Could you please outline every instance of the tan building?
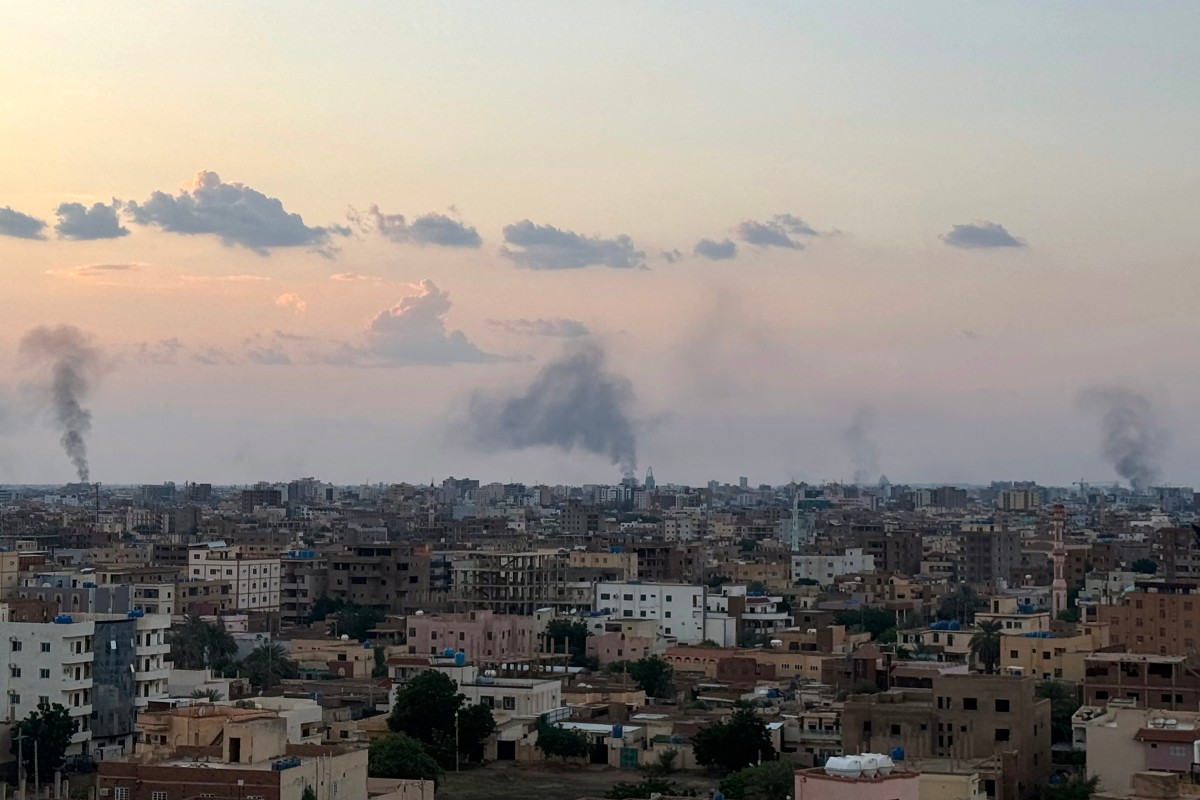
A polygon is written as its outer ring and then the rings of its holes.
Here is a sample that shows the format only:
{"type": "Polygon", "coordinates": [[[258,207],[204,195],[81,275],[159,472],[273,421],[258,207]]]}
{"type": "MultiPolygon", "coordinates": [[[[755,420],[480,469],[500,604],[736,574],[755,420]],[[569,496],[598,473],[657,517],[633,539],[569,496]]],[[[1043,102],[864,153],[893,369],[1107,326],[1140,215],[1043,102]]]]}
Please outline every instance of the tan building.
{"type": "Polygon", "coordinates": [[[343,641],[339,639],[318,638],[316,639],[291,639],[290,644],[290,656],[302,669],[323,670],[339,677],[353,679],[370,678],[375,665],[374,648],[365,647],[358,641],[343,641]]]}
{"type": "Polygon", "coordinates": [[[790,587],[792,583],[790,565],[781,563],[758,563],[734,562],[720,566],[721,571],[729,577],[731,582],[735,584],[747,584],[757,582],[761,583],[770,589],[780,589],[790,587]]]}
{"type": "Polygon", "coordinates": [[[605,573],[603,580],[634,580],[638,578],[638,557],[636,552],[608,552],[572,551],[568,557],[568,566],[574,568],[581,568],[599,570],[605,573]]]}
{"type": "Polygon", "coordinates": [[[1186,775],[1190,778],[1196,742],[1200,740],[1200,713],[1183,711],[1166,714],[1156,709],[1136,709],[1113,705],[1104,712],[1090,717],[1083,724],[1087,756],[1087,776],[1099,778],[1101,789],[1117,796],[1130,791],[1132,780],[1137,773],[1150,770],[1186,775]]]}
{"type": "Polygon", "coordinates": [[[1110,625],[1110,643],[1124,645],[1130,652],[1161,654],[1191,654],[1200,652],[1200,586],[1189,584],[1177,584],[1138,582],[1134,592],[1126,592],[1118,604],[1095,606],[1098,621],[1110,625]]]}
{"type": "Polygon", "coordinates": [[[1109,645],[1108,628],[1104,625],[1085,625],[1081,633],[1074,636],[1007,634],[1002,637],[1000,667],[1004,674],[1028,675],[1039,678],[1064,680],[1078,684],[1083,682],[1085,674],[1085,662],[1092,653],[1109,645]]]}
{"type": "Polygon", "coordinates": [[[420,610],[429,602],[431,552],[429,546],[384,542],[353,545],[343,550],[326,553],[328,570],[325,588],[331,598],[373,607],[386,613],[405,614],[420,610]]]}
{"type": "Polygon", "coordinates": [[[242,612],[258,611],[263,612],[279,612],[281,593],[281,567],[279,557],[258,554],[239,545],[225,545],[221,543],[210,543],[189,548],[188,577],[191,581],[222,582],[231,585],[230,608],[242,612]]]}
{"type": "Polygon", "coordinates": [[[438,655],[446,649],[466,653],[469,659],[480,662],[491,663],[529,659],[538,651],[534,635],[534,621],[532,617],[515,615],[499,615],[486,610],[447,614],[413,614],[408,617],[407,652],[412,655],[438,655]]]}

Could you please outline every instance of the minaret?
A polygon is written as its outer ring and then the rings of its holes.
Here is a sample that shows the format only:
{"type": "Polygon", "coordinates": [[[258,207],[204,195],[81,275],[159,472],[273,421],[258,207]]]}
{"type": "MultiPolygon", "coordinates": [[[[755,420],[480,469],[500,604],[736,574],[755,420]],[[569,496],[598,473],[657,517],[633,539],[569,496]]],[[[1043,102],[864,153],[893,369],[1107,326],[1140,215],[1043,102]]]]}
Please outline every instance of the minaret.
{"type": "Polygon", "coordinates": [[[1051,510],[1051,524],[1054,537],[1053,560],[1054,575],[1051,587],[1052,591],[1052,610],[1053,618],[1057,619],[1058,615],[1066,609],[1068,592],[1064,572],[1066,550],[1063,538],[1065,523],[1065,507],[1061,504],[1056,504],[1051,510]]]}
{"type": "Polygon", "coordinates": [[[644,485],[646,490],[653,490],[656,485],[652,469],[652,467],[648,467],[645,478],[644,485]]]}

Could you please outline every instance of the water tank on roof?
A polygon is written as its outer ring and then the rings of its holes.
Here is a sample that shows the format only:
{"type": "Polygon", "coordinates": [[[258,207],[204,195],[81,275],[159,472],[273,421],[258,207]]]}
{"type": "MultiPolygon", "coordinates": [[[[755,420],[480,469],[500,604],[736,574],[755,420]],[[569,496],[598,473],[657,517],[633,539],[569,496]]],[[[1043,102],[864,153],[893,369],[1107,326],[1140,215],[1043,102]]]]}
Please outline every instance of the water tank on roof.
{"type": "Polygon", "coordinates": [[[617,739],[623,739],[623,725],[620,723],[615,723],[612,728],[612,738],[617,739]]]}
{"type": "Polygon", "coordinates": [[[905,760],[905,751],[903,747],[898,746],[892,748],[890,757],[893,762],[901,762],[905,760]]]}
{"type": "Polygon", "coordinates": [[[949,622],[947,629],[951,631],[957,631],[961,629],[961,625],[958,621],[954,620],[949,622]]]}
{"type": "Polygon", "coordinates": [[[868,753],[854,757],[859,759],[862,767],[862,773],[864,777],[872,778],[878,776],[880,765],[880,760],[877,755],[868,753]]]}
{"type": "Polygon", "coordinates": [[[828,758],[824,768],[827,774],[839,777],[850,778],[857,778],[861,776],[863,772],[862,764],[858,758],[853,756],[836,756],[828,758]]]}
{"type": "Polygon", "coordinates": [[[454,664],[459,667],[464,666],[466,661],[466,657],[464,652],[459,652],[454,654],[454,664]]]}
{"type": "Polygon", "coordinates": [[[454,656],[454,650],[448,647],[443,650],[443,656],[449,658],[454,656]]]}
{"type": "Polygon", "coordinates": [[[363,641],[362,644],[364,649],[372,649],[372,644],[368,641],[363,641]]]}
{"type": "Polygon", "coordinates": [[[54,624],[72,624],[73,620],[72,616],[65,614],[58,614],[54,619],[54,624]]]}

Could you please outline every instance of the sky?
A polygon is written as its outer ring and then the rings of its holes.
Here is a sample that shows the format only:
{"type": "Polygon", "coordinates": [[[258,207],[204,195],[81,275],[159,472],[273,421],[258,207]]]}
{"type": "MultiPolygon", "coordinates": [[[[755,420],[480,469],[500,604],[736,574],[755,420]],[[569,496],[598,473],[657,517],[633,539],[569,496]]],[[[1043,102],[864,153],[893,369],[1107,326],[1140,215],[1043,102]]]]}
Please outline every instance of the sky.
{"type": "Polygon", "coordinates": [[[1197,377],[1200,129],[1200,6],[1189,3],[973,3],[449,2],[111,3],[12,4],[0,33],[0,315],[0,482],[56,483],[77,475],[62,435],[80,434],[93,481],[244,483],[312,475],[338,483],[439,480],[448,475],[548,483],[610,482],[651,465],[659,482],[891,479],[895,482],[1106,481],[1127,475],[1130,447],[1153,483],[1200,485],[1197,377]],[[31,330],[76,327],[84,339],[34,338],[31,330]]]}

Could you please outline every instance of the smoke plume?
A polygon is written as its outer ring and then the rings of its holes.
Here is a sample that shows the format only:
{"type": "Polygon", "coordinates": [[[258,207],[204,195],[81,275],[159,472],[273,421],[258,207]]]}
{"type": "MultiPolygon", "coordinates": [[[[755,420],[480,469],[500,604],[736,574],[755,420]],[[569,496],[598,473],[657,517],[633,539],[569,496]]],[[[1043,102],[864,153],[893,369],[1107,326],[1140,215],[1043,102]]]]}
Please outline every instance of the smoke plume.
{"type": "Polygon", "coordinates": [[[854,413],[848,426],[843,432],[842,437],[854,469],[854,482],[859,485],[869,483],[880,473],[879,464],[879,449],[875,439],[876,415],[872,408],[860,407],[854,413]]]}
{"type": "Polygon", "coordinates": [[[469,409],[469,428],[475,444],[490,449],[523,449],[536,446],[552,446],[569,452],[577,447],[608,458],[627,476],[632,476],[636,468],[636,436],[628,410],[633,400],[632,386],[628,378],[607,371],[605,352],[593,342],[567,349],[558,359],[545,365],[526,389],[519,394],[507,396],[478,392],[471,399],[469,409]]]}
{"type": "Polygon", "coordinates": [[[73,326],[63,325],[56,327],[38,327],[27,332],[19,343],[19,355],[29,363],[48,370],[45,387],[54,417],[62,431],[61,444],[74,465],[79,481],[86,482],[90,478],[85,438],[91,427],[91,412],[84,406],[93,385],[101,370],[102,359],[100,350],[94,345],[92,338],[73,326]]]}
{"type": "Polygon", "coordinates": [[[1131,388],[1112,385],[1091,388],[1081,393],[1079,400],[1083,409],[1099,414],[1102,434],[1101,448],[1105,459],[1110,462],[1117,474],[1128,482],[1134,490],[1140,490],[1154,484],[1161,475],[1161,459],[1168,442],[1167,433],[1153,402],[1149,397],[1131,388]]]}

